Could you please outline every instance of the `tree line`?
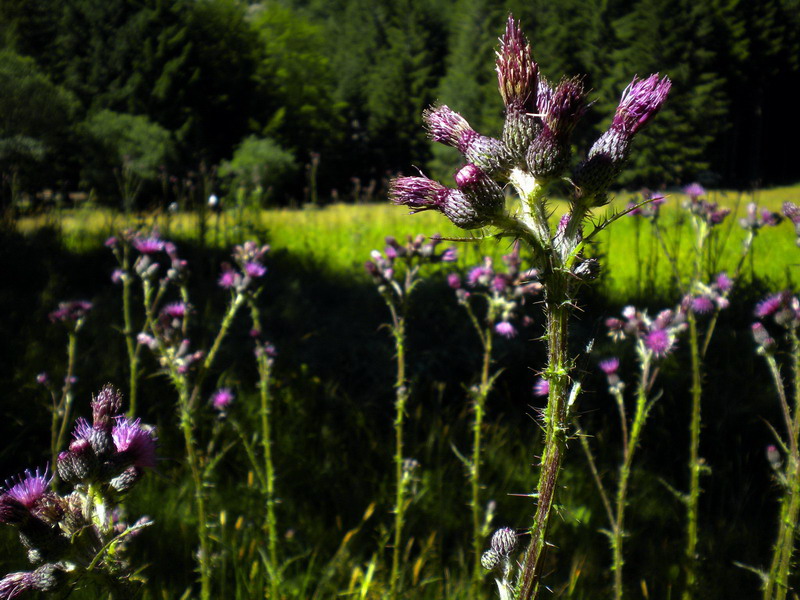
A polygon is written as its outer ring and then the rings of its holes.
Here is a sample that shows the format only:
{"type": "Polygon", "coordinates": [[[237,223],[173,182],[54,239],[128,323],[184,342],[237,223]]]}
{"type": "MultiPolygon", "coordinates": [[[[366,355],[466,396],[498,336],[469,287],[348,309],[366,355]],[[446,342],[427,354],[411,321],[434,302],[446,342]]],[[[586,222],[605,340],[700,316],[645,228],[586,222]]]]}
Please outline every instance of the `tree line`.
{"type": "Polygon", "coordinates": [[[595,104],[585,127],[575,132],[575,144],[588,148],[609,122],[618,98],[634,74],[664,73],[674,81],[670,99],[656,123],[637,141],[638,149],[621,185],[654,187],[698,180],[713,186],[751,187],[792,181],[798,178],[791,144],[800,134],[800,115],[790,91],[800,85],[800,3],[796,0],[279,0],[258,3],[223,0],[0,0],[0,168],[3,174],[2,201],[44,188],[94,191],[98,198],[113,204],[122,196],[144,204],[182,185],[197,185],[185,173],[215,173],[213,187],[232,194],[235,189],[259,189],[260,200],[347,198],[354,186],[374,190],[391,174],[418,168],[438,178],[452,176],[461,158],[452,150],[429,143],[421,126],[421,111],[434,102],[444,103],[463,114],[482,134],[499,135],[503,108],[496,86],[494,51],[508,13],[513,12],[528,33],[543,75],[552,80],[583,73],[595,104]]]}

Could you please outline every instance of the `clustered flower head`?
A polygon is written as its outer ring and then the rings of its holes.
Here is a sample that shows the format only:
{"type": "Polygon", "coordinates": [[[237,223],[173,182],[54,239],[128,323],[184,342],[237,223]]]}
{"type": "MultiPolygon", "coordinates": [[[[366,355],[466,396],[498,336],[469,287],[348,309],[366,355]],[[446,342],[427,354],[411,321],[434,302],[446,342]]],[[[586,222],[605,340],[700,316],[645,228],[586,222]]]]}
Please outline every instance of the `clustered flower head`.
{"type": "Polygon", "coordinates": [[[755,202],[750,202],[747,206],[745,216],[741,218],[739,222],[741,227],[746,230],[755,232],[765,226],[774,227],[778,225],[782,222],[783,218],[780,214],[770,211],[766,208],[760,209],[755,202]]]}
{"type": "Polygon", "coordinates": [[[717,203],[708,201],[705,197],[707,195],[705,190],[699,183],[693,183],[683,189],[688,198],[684,205],[695,217],[708,226],[712,227],[721,224],[731,211],[727,208],[719,208],[717,203]]]}
{"type": "Polygon", "coordinates": [[[678,335],[687,327],[685,316],[681,311],[663,310],[654,318],[650,318],[645,311],[640,311],[631,305],[623,309],[623,319],[615,318],[608,318],[605,323],[611,338],[615,341],[631,338],[637,341],[637,350],[643,355],[656,358],[662,358],[668,355],[675,347],[678,335]]]}
{"type": "Polygon", "coordinates": [[[0,582],[0,598],[15,598],[27,592],[58,590],[85,577],[111,577],[123,584],[131,574],[124,551],[133,534],[150,522],[146,518],[130,527],[121,521],[113,506],[140,478],[144,469],[154,467],[156,462],[156,437],[153,428],[121,415],[122,397],[118,390],[107,384],[91,401],[92,422],[78,418],[69,447],[58,455],[56,470],[61,481],[73,489],[62,495],[53,490],[53,478],[48,469],[28,470],[7,482],[0,490],[0,523],[15,528],[34,570],[7,574],[0,582]],[[98,554],[101,558],[91,573],[87,569],[98,554]],[[113,553],[107,552],[110,543],[119,536],[113,553]]]}
{"type": "Polygon", "coordinates": [[[397,295],[402,296],[402,288],[395,278],[397,274],[398,260],[406,265],[406,275],[415,275],[420,266],[424,264],[433,264],[454,262],[457,258],[456,250],[451,246],[439,252],[438,247],[442,240],[440,236],[435,235],[428,239],[424,235],[420,234],[414,237],[409,235],[405,245],[401,244],[393,237],[388,235],[385,239],[386,245],[384,251],[372,250],[370,259],[365,264],[365,269],[381,292],[387,291],[391,288],[397,295]]]}
{"type": "Polygon", "coordinates": [[[800,207],[791,202],[785,202],[782,207],[783,215],[790,220],[795,228],[795,233],[797,237],[796,243],[800,247],[800,207]]]}
{"type": "Polygon", "coordinates": [[[230,289],[237,292],[243,292],[251,289],[255,281],[263,277],[267,273],[267,268],[264,264],[264,259],[270,248],[268,245],[260,245],[253,241],[249,241],[235,247],[232,256],[235,262],[235,266],[227,262],[222,263],[220,275],[218,279],[218,285],[225,289],[230,289]]]}
{"type": "MultiPolygon", "coordinates": [[[[412,212],[439,210],[460,228],[473,229],[493,225],[505,229],[508,219],[502,187],[518,171],[544,184],[564,177],[571,161],[571,134],[589,106],[583,79],[579,77],[564,77],[552,84],[542,77],[529,44],[517,22],[510,15],[497,52],[496,65],[499,91],[505,106],[505,118],[501,140],[474,132],[465,118],[445,105],[432,106],[422,115],[430,139],[457,148],[465,158],[465,166],[455,174],[455,187],[448,187],[423,176],[396,178],[390,186],[390,198],[393,203],[409,207],[412,212]]],[[[588,207],[606,203],[606,192],[628,158],[633,138],[660,110],[672,85],[668,78],[654,74],[644,79],[635,78],[623,93],[610,129],[597,140],[570,179],[574,184],[574,198],[588,207]]]]}
{"type": "Polygon", "coordinates": [[[713,312],[716,310],[725,310],[730,304],[728,296],[733,286],[733,282],[725,272],[721,272],[715,276],[714,280],[708,284],[698,281],[693,283],[692,288],[683,298],[680,305],[680,310],[684,312],[691,312],[697,315],[705,315],[713,312]]]}
{"type": "Polygon", "coordinates": [[[50,312],[49,317],[50,321],[54,323],[59,322],[70,325],[76,329],[80,327],[89,312],[94,307],[91,302],[83,300],[70,301],[60,302],[57,310],[50,312]]]}
{"type": "Polygon", "coordinates": [[[800,325],[800,300],[797,296],[793,296],[789,291],[783,291],[768,296],[757,304],[754,313],[758,321],[752,324],[752,333],[757,344],[759,353],[772,353],[776,347],[776,342],[769,332],[768,326],[776,326],[787,332],[795,332],[800,325]]]}
{"type": "Polygon", "coordinates": [[[502,258],[505,267],[505,271],[496,271],[493,267],[493,259],[487,255],[478,266],[470,268],[463,283],[459,274],[451,273],[448,277],[448,285],[455,290],[459,303],[466,304],[477,295],[485,300],[487,307],[487,319],[493,323],[495,333],[510,339],[518,334],[514,322],[520,321],[526,326],[530,320],[518,314],[528,298],[540,293],[542,287],[537,278],[538,272],[534,269],[522,271],[519,245],[517,242],[511,252],[502,258]]]}

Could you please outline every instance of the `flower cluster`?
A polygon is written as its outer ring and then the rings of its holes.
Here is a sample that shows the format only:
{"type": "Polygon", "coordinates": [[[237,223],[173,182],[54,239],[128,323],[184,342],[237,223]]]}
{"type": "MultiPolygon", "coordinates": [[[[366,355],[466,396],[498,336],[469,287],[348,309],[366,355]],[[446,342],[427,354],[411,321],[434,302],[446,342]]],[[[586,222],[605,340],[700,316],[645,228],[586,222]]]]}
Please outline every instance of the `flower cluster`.
{"type": "Polygon", "coordinates": [[[534,269],[522,271],[519,244],[515,244],[511,253],[502,257],[506,271],[494,271],[492,258],[488,256],[484,258],[481,264],[470,269],[464,282],[459,274],[451,273],[447,279],[450,287],[455,290],[459,303],[466,306],[474,296],[482,297],[486,303],[486,320],[493,325],[495,333],[507,338],[513,337],[518,333],[513,322],[520,321],[526,326],[530,320],[517,313],[528,297],[539,294],[542,286],[537,279],[538,272],[534,269]]]}
{"type": "Polygon", "coordinates": [[[780,214],[764,209],[760,209],[755,202],[750,202],[746,208],[746,215],[739,220],[740,225],[743,229],[754,232],[766,226],[773,227],[778,225],[782,222],[783,218],[780,214]]]}
{"type": "Polygon", "coordinates": [[[150,281],[154,281],[163,265],[158,261],[158,254],[165,254],[170,261],[166,265],[166,271],[161,283],[165,285],[170,282],[183,283],[188,276],[188,263],[178,255],[177,248],[174,243],[161,239],[158,232],[154,230],[148,233],[143,233],[129,230],[122,233],[119,237],[113,236],[107,239],[105,244],[113,253],[119,265],[113,272],[111,278],[113,283],[120,283],[128,280],[130,276],[127,258],[128,251],[132,249],[139,253],[133,265],[133,272],[143,279],[150,281]]]}
{"type": "Polygon", "coordinates": [[[785,202],[782,207],[783,215],[791,221],[794,227],[797,238],[796,242],[799,247],[800,245],[800,207],[791,202],[785,202]]]}
{"type": "Polygon", "coordinates": [[[405,245],[400,244],[394,237],[390,236],[385,237],[386,246],[383,253],[377,250],[371,251],[371,259],[365,263],[365,269],[378,287],[379,291],[392,289],[402,297],[401,287],[395,279],[397,272],[397,260],[404,261],[409,267],[409,272],[415,272],[418,267],[423,264],[434,264],[446,262],[454,262],[457,257],[455,248],[449,247],[440,252],[436,249],[442,241],[440,236],[433,236],[426,241],[426,237],[420,234],[414,237],[409,235],[405,245]]]}
{"type": "Polygon", "coordinates": [[[7,482],[0,495],[0,523],[15,527],[34,570],[7,574],[0,582],[0,598],[16,598],[27,592],[59,590],[84,578],[101,577],[125,586],[133,572],[125,556],[125,546],[139,530],[151,522],[143,518],[130,526],[120,520],[115,504],[140,479],[144,468],[154,467],[156,462],[156,437],[153,429],[121,415],[122,397],[116,389],[107,384],[92,401],[92,422],[78,418],[69,448],[58,455],[57,472],[60,479],[73,488],[63,496],[53,491],[52,478],[47,469],[28,471],[7,482]]]}
{"type": "Polygon", "coordinates": [[[663,310],[654,318],[650,318],[646,312],[640,311],[631,305],[623,309],[622,315],[623,319],[613,318],[607,319],[605,323],[611,337],[615,341],[627,338],[632,338],[636,340],[637,350],[641,353],[650,357],[662,358],[669,354],[675,347],[678,335],[687,327],[685,316],[681,311],[663,310]]]}
{"type": "Polygon", "coordinates": [[[481,564],[483,568],[490,571],[500,567],[502,571],[502,577],[496,581],[501,598],[507,598],[511,590],[511,583],[509,579],[512,567],[512,557],[518,545],[518,536],[514,529],[506,526],[495,531],[492,536],[489,549],[485,551],[481,557],[481,564]]]}
{"type": "Polygon", "coordinates": [[[58,309],[49,313],[49,320],[54,323],[59,322],[67,324],[78,330],[89,312],[93,307],[92,302],[82,300],[59,302],[58,309]]]}
{"type": "MultiPolygon", "coordinates": [[[[509,224],[502,187],[508,180],[531,178],[542,184],[562,178],[571,163],[571,134],[589,105],[583,81],[580,77],[564,77],[556,83],[549,82],[540,74],[529,44],[517,23],[509,16],[505,33],[501,39],[496,62],[499,90],[504,103],[506,116],[501,139],[492,138],[475,132],[465,118],[443,104],[424,111],[423,118],[430,139],[459,149],[466,163],[455,175],[455,187],[448,187],[422,176],[396,178],[390,186],[390,199],[396,204],[409,207],[412,211],[439,210],[460,228],[471,229],[492,225],[503,227],[509,224]]],[[[588,207],[606,203],[606,192],[628,159],[633,138],[659,111],[671,87],[669,79],[654,74],[644,79],[635,78],[623,93],[611,126],[592,146],[585,159],[572,174],[574,200],[588,207]]]]}
{"type": "Polygon", "coordinates": [[[713,226],[721,224],[731,211],[727,208],[719,208],[717,203],[708,201],[705,197],[707,194],[704,188],[700,184],[694,183],[684,188],[684,193],[689,197],[684,204],[684,208],[688,209],[698,220],[704,223],[708,226],[713,226]]]}
{"type": "Polygon", "coordinates": [[[757,304],[753,314],[760,320],[752,324],[752,332],[759,349],[759,353],[770,353],[775,350],[776,342],[769,332],[767,325],[771,323],[788,332],[796,332],[800,324],[800,299],[786,290],[767,297],[757,304]]]}
{"type": "Polygon", "coordinates": [[[267,244],[262,246],[252,241],[248,241],[235,247],[233,252],[234,266],[227,262],[222,264],[222,271],[218,280],[219,286],[225,289],[230,289],[236,292],[242,292],[251,288],[254,281],[264,276],[267,270],[264,261],[266,255],[270,248],[267,244]]]}
{"type": "Polygon", "coordinates": [[[733,281],[724,271],[715,276],[714,281],[709,284],[698,282],[693,283],[691,291],[685,295],[680,304],[680,310],[684,312],[691,312],[697,315],[704,315],[712,312],[715,310],[725,310],[729,305],[728,296],[733,287],[733,281]]]}

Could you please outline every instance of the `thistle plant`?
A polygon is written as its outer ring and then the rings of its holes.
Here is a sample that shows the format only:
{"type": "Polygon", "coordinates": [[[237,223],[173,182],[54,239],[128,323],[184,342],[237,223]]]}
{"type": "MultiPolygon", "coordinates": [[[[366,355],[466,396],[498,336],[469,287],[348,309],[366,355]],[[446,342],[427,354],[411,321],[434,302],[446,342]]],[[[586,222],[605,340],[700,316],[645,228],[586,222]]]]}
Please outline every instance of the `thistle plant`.
{"type": "Polygon", "coordinates": [[[719,272],[712,283],[704,283],[716,267],[721,253],[719,227],[730,213],[729,209],[720,207],[706,199],[708,193],[696,182],[683,189],[687,197],[684,208],[689,214],[694,233],[689,282],[683,282],[676,257],[670,253],[657,219],[651,219],[654,232],[671,266],[676,283],[685,293],[682,306],[687,318],[692,375],[690,424],[689,473],[689,491],[679,496],[686,508],[685,584],[682,599],[689,600],[696,594],[697,579],[696,572],[699,519],[698,508],[701,491],[700,476],[709,469],[700,455],[702,388],[703,363],[721,313],[729,304],[728,297],[739,278],[747,257],[752,255],[753,244],[760,230],[766,226],[777,226],[781,221],[781,216],[749,203],[740,224],[745,231],[739,260],[732,273],[719,272]],[[710,315],[703,334],[699,330],[697,318],[702,315],[710,315]]]}
{"type": "Polygon", "coordinates": [[[498,374],[490,372],[493,359],[493,341],[495,334],[510,339],[518,334],[514,322],[526,324],[530,319],[521,314],[521,308],[528,298],[539,293],[541,286],[536,279],[536,270],[521,271],[520,244],[515,244],[513,250],[503,257],[505,271],[494,271],[492,257],[485,257],[481,264],[470,269],[465,282],[456,272],[448,275],[448,283],[454,290],[459,303],[464,307],[480,340],[483,350],[479,383],[470,389],[473,413],[472,432],[472,451],[470,459],[462,458],[467,470],[471,493],[469,501],[472,517],[474,559],[471,590],[474,597],[477,593],[477,587],[482,579],[481,548],[489,525],[483,517],[483,509],[480,496],[480,472],[482,460],[482,433],[486,402],[498,374]],[[473,307],[477,299],[483,306],[480,313],[473,307]]]}
{"type": "MultiPolygon", "coordinates": [[[[126,277],[137,276],[141,283],[144,306],[144,327],[136,337],[139,347],[147,347],[153,352],[162,370],[177,392],[177,405],[180,429],[183,435],[187,461],[192,478],[200,549],[198,555],[201,589],[200,598],[206,600],[212,596],[212,557],[206,493],[207,480],[216,461],[202,451],[195,430],[204,382],[237,313],[253,294],[256,283],[267,271],[262,261],[269,248],[250,241],[235,247],[233,255],[235,266],[224,264],[218,283],[222,288],[231,290],[231,296],[218,330],[208,350],[194,348],[190,338],[190,321],[192,310],[188,288],[188,263],[180,258],[174,244],[161,240],[155,233],[147,236],[129,234],[127,238],[131,247],[141,253],[133,264],[132,272],[124,271],[118,277],[124,282],[126,277]],[[176,289],[180,299],[167,302],[166,295],[176,289]],[[160,262],[165,254],[168,261],[160,262]]],[[[133,357],[131,373],[138,362],[138,347],[129,358],[133,357]]],[[[124,259],[125,253],[118,250],[117,242],[107,244],[124,259]]],[[[126,328],[131,321],[126,316],[126,328]]]]}
{"type": "Polygon", "coordinates": [[[432,107],[422,115],[431,138],[459,149],[468,163],[455,174],[455,189],[421,176],[395,178],[390,189],[391,200],[414,211],[437,210],[462,229],[495,228],[499,236],[520,240],[530,248],[533,268],[537,269],[544,293],[548,362],[543,374],[549,385],[549,394],[543,414],[544,446],[536,492],[537,504],[530,531],[531,541],[522,560],[513,595],[516,600],[529,600],[539,593],[547,546],[546,539],[568,435],[570,408],[581,387],[572,381],[573,362],[567,348],[569,318],[579,284],[597,276],[598,262],[585,257],[584,250],[596,233],[620,215],[611,215],[585,236],[584,231],[593,210],[608,203],[608,191],[630,155],[635,135],[653,118],[665,100],[671,85],[668,78],[654,74],[642,80],[636,76],[624,91],[609,129],[592,145],[585,157],[571,172],[571,134],[589,106],[582,79],[568,76],[553,84],[541,77],[530,47],[517,24],[510,15],[497,55],[496,65],[500,92],[505,106],[505,120],[501,140],[476,133],[464,118],[445,106],[432,107]],[[570,187],[570,207],[555,229],[551,226],[548,201],[555,187],[566,182],[570,187]],[[508,209],[503,188],[508,183],[519,196],[519,206],[508,209]]]}
{"type": "Polygon", "coordinates": [[[390,311],[391,319],[389,327],[395,342],[396,361],[394,430],[395,434],[395,448],[394,459],[395,467],[394,534],[390,580],[390,598],[395,599],[402,588],[402,573],[400,563],[402,548],[405,512],[408,504],[407,487],[410,480],[404,450],[404,427],[406,408],[409,398],[409,386],[406,356],[406,325],[410,296],[421,280],[421,268],[426,264],[452,262],[457,258],[454,248],[448,248],[440,253],[436,250],[441,240],[437,235],[426,242],[424,236],[419,235],[414,238],[409,236],[406,245],[401,245],[394,237],[387,237],[384,253],[374,250],[369,261],[365,262],[365,267],[390,311]]]}
{"type": "Polygon", "coordinates": [[[145,469],[154,467],[156,460],[156,437],[154,429],[122,415],[122,395],[108,384],[91,400],[92,422],[78,418],[68,448],[57,455],[57,471],[63,487],[71,488],[62,494],[52,490],[53,478],[47,467],[30,471],[8,480],[0,493],[0,523],[14,527],[34,570],[8,574],[0,580],[0,597],[4,600],[28,596],[37,592],[67,592],[77,587],[94,586],[112,598],[134,598],[142,580],[126,555],[127,546],[141,530],[152,523],[146,516],[129,525],[122,519],[119,504],[142,476],[145,469]]]}
{"type": "Polygon", "coordinates": [[[623,310],[623,319],[611,318],[606,321],[610,336],[616,341],[630,339],[634,341],[639,373],[635,394],[634,414],[629,417],[626,407],[624,393],[626,386],[619,373],[620,361],[616,356],[602,361],[598,364],[607,377],[609,392],[615,399],[619,416],[622,436],[622,458],[618,471],[615,494],[609,493],[601,479],[587,437],[579,430],[579,437],[606,512],[610,527],[607,532],[612,553],[614,600],[621,600],[624,596],[624,582],[623,575],[624,557],[625,519],[629,486],[634,457],[641,441],[641,435],[650,412],[657,399],[652,392],[658,369],[658,363],[675,349],[678,337],[686,327],[686,316],[682,311],[663,310],[654,319],[631,305],[623,310]]]}
{"type": "Polygon", "coordinates": [[[77,344],[78,334],[82,327],[89,312],[93,306],[91,302],[83,300],[60,302],[58,308],[49,314],[50,321],[54,323],[60,323],[66,328],[68,337],[67,352],[67,365],[61,389],[56,389],[46,373],[37,376],[37,381],[48,389],[51,399],[51,462],[55,463],[58,450],[64,443],[68,426],[71,420],[71,412],[74,399],[73,386],[76,380],[75,371],[75,363],[77,355],[77,344]]]}
{"type": "MultiPolygon", "coordinates": [[[[755,315],[759,320],[752,325],[752,332],[758,348],[758,352],[766,361],[776,389],[786,432],[780,433],[776,428],[771,428],[777,444],[768,448],[767,457],[781,492],[778,528],[769,569],[765,572],[757,571],[763,580],[763,600],[785,600],[790,590],[789,580],[792,573],[794,549],[800,514],[800,300],[788,292],[781,292],[767,297],[756,306],[755,315]],[[775,328],[780,331],[789,349],[789,383],[784,382],[778,360],[780,346],[769,330],[775,328]]],[[[791,219],[796,206],[784,206],[784,213],[791,219]]]]}

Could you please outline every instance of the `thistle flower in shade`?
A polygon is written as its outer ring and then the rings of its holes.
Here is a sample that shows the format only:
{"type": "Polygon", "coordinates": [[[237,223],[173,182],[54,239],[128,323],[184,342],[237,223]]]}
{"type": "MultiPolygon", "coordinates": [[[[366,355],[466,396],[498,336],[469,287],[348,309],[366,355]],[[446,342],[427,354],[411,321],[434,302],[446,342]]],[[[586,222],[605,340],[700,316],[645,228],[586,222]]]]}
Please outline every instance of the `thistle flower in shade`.
{"type": "Polygon", "coordinates": [[[267,271],[266,267],[258,262],[253,261],[245,263],[244,268],[246,274],[252,278],[259,278],[263,276],[267,271]]]}
{"type": "Polygon", "coordinates": [[[171,319],[183,319],[186,315],[187,311],[187,307],[185,303],[181,302],[175,302],[165,305],[162,309],[161,314],[165,317],[171,319]]]}
{"type": "Polygon", "coordinates": [[[452,289],[457,290],[461,288],[461,277],[456,273],[451,273],[447,276],[447,280],[448,286],[452,289]]]}
{"type": "Polygon", "coordinates": [[[526,155],[527,166],[531,173],[538,178],[552,178],[558,176],[568,165],[571,153],[569,143],[571,134],[577,123],[586,111],[588,106],[582,80],[578,78],[563,78],[550,96],[546,95],[546,101],[540,103],[540,111],[543,124],[541,129],[529,146],[526,155]]]}
{"type": "Polygon", "coordinates": [[[543,378],[539,378],[536,382],[533,387],[533,391],[534,395],[542,397],[549,395],[550,387],[549,381],[543,378]]]}
{"type": "Polygon", "coordinates": [[[211,401],[214,408],[219,411],[224,411],[230,406],[234,399],[234,395],[230,388],[225,387],[217,390],[212,396],[211,401]]]}
{"type": "Polygon", "coordinates": [[[690,310],[697,314],[706,314],[712,312],[715,307],[715,302],[709,296],[703,295],[691,297],[690,302],[690,310]]]}
{"type": "Polygon", "coordinates": [[[759,318],[766,318],[776,313],[785,305],[787,298],[787,294],[782,292],[769,296],[757,304],[755,311],[755,316],[759,318]]]}
{"type": "Polygon", "coordinates": [[[426,126],[430,139],[458,149],[470,163],[477,165],[488,173],[495,175],[503,175],[508,171],[509,157],[508,151],[501,141],[490,137],[484,136],[474,131],[462,116],[445,105],[440,105],[424,110],[423,115],[423,120],[426,126]]]}
{"type": "Polygon", "coordinates": [[[673,348],[674,341],[666,329],[654,329],[646,334],[643,339],[645,347],[657,357],[663,357],[673,348]]]}
{"type": "Polygon", "coordinates": [[[498,78],[498,86],[506,108],[506,116],[503,132],[503,140],[517,163],[524,160],[526,150],[541,128],[541,122],[537,115],[537,99],[539,87],[538,66],[533,59],[530,45],[524,36],[520,28],[509,14],[505,33],[500,41],[500,47],[497,53],[496,67],[498,78]]]}
{"type": "Polygon", "coordinates": [[[581,163],[576,171],[574,179],[582,197],[597,196],[598,200],[605,201],[602,196],[620,172],[629,155],[631,144],[636,133],[642,129],[658,112],[666,99],[671,86],[670,80],[666,77],[660,78],[659,74],[654,74],[642,81],[636,76],[623,93],[610,128],[594,143],[585,160],[581,163]]]}
{"type": "Polygon", "coordinates": [[[768,351],[775,347],[776,342],[769,334],[767,330],[762,323],[757,322],[752,324],[751,329],[754,339],[760,348],[766,351],[768,351]]]}
{"type": "Polygon", "coordinates": [[[156,235],[148,237],[137,236],[133,238],[132,243],[133,247],[140,253],[148,255],[157,253],[164,250],[165,242],[156,235]]]}
{"type": "Polygon", "coordinates": [[[137,467],[156,467],[156,438],[153,431],[142,426],[139,418],[132,421],[122,415],[116,418],[111,434],[116,451],[125,456],[129,463],[137,467]]]}
{"type": "Polygon", "coordinates": [[[495,326],[495,332],[500,335],[507,338],[511,338],[516,336],[517,332],[513,325],[507,321],[499,321],[495,326]]]}
{"type": "Polygon", "coordinates": [[[607,375],[615,374],[619,368],[619,358],[613,357],[602,361],[598,363],[599,368],[607,375]]]}
{"type": "Polygon", "coordinates": [[[233,269],[229,263],[222,263],[220,275],[218,279],[218,285],[225,289],[233,288],[237,283],[237,278],[240,278],[237,272],[233,269]]]}
{"type": "Polygon", "coordinates": [[[57,310],[53,311],[49,314],[50,321],[54,323],[58,321],[66,323],[76,323],[84,319],[94,305],[88,301],[79,300],[73,301],[60,302],[57,310]]]}
{"type": "Polygon", "coordinates": [[[49,493],[49,487],[53,476],[48,476],[48,466],[41,473],[38,467],[34,473],[27,469],[23,474],[17,476],[16,481],[12,480],[6,480],[6,493],[28,509],[32,508],[49,493]]]}

